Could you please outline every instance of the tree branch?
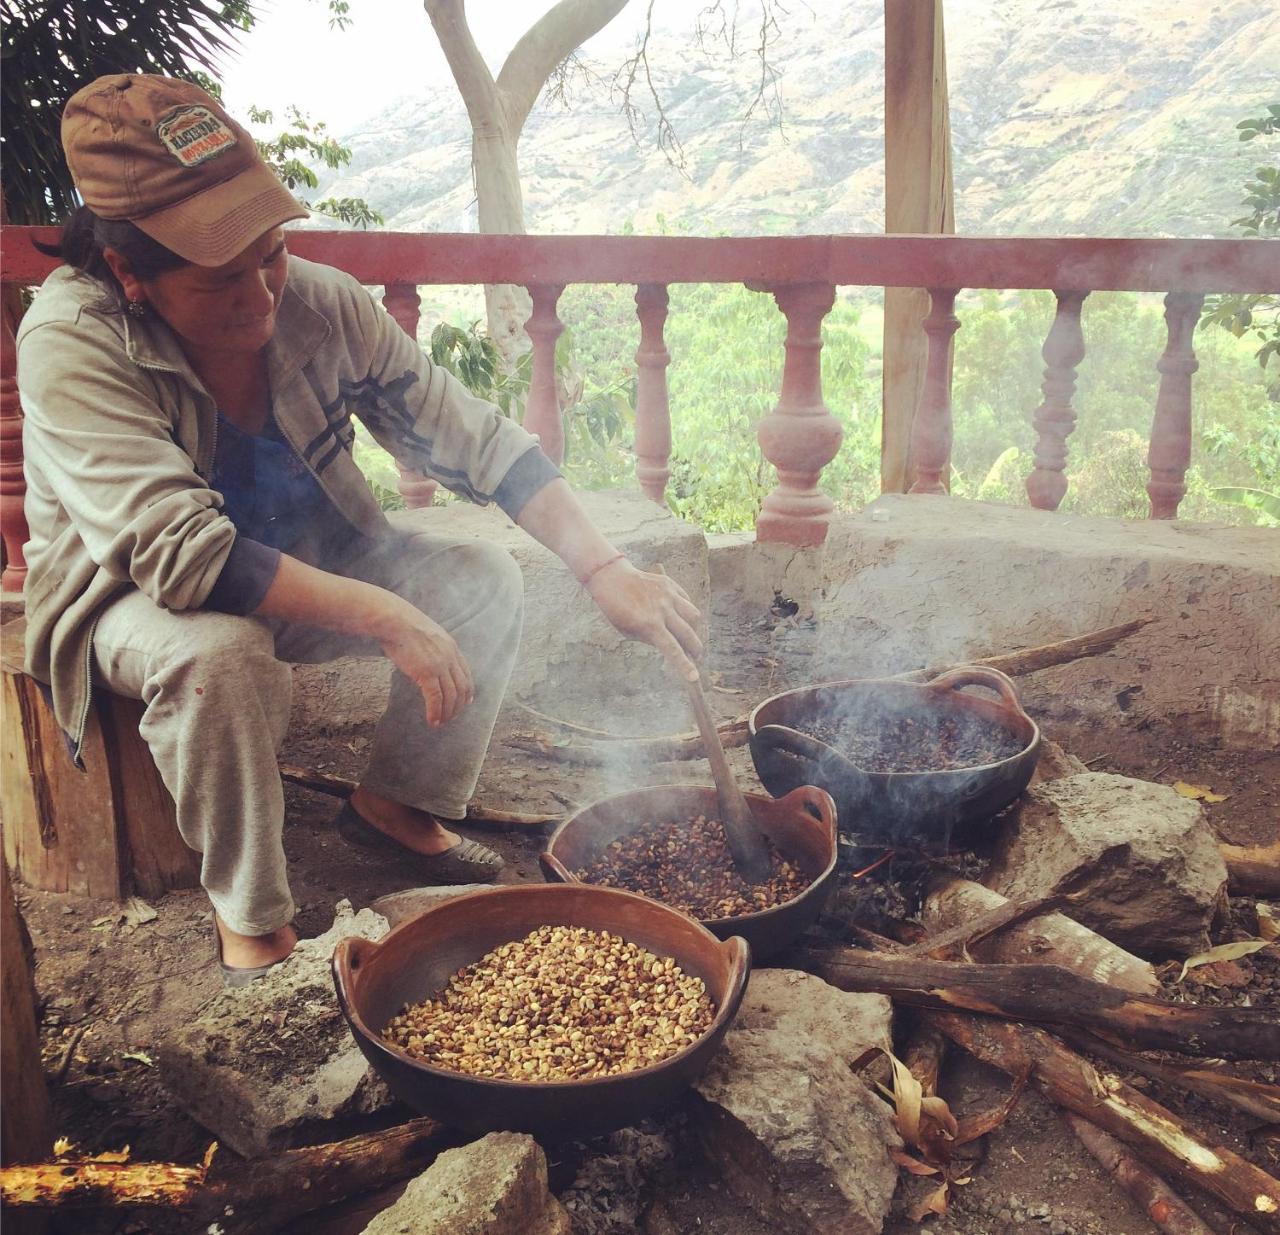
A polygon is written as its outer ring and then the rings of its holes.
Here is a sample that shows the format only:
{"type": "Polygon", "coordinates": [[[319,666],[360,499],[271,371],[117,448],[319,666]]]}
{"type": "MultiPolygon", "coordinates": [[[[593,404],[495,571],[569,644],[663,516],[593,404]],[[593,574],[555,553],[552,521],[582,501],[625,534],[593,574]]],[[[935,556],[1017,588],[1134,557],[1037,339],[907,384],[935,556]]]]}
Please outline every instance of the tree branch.
{"type": "Polygon", "coordinates": [[[468,25],[463,0],[422,0],[467,110],[474,134],[478,135],[502,127],[506,119],[492,75],[479,51],[468,25]]]}
{"type": "MultiPolygon", "coordinates": [[[[609,23],[627,4],[629,0],[561,0],[531,27],[513,48],[499,73],[496,84],[512,134],[518,134],[545,84],[555,71],[579,46],[609,23]]],[[[441,0],[427,0],[429,9],[441,0]]]]}

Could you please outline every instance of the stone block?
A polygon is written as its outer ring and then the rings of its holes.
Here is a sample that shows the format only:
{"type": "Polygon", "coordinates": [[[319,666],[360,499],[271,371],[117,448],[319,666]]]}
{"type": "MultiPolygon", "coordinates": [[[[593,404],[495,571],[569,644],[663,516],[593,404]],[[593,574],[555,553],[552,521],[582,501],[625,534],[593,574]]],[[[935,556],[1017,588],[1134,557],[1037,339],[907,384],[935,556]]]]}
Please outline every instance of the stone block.
{"type": "Polygon", "coordinates": [[[307,1141],[323,1130],[322,1139],[333,1139],[335,1122],[369,1115],[393,1102],[388,1089],[368,1068],[338,1008],[329,963],[338,940],[355,935],[375,941],[387,932],[386,920],[367,909],[354,914],[347,900],[336,905],[334,924],[324,935],[300,942],[291,957],[245,988],[221,992],[196,1019],[159,1044],[157,1062],[161,1081],[193,1119],[242,1156],[259,1157],[307,1141]]]}
{"type": "Polygon", "coordinates": [[[1274,749],[1280,738],[1280,539],[1273,530],[1165,521],[1127,521],[1038,511],[925,495],[884,495],[858,514],[834,519],[825,556],[826,580],[814,680],[875,676],[1034,646],[1148,615],[1155,620],[1108,653],[1023,677],[1017,683],[1026,709],[1068,727],[1169,725],[1183,738],[1243,749],[1274,749]]]}
{"type": "Polygon", "coordinates": [[[695,1103],[694,1117],[705,1152],[717,1163],[731,1189],[781,1235],[879,1235],[897,1183],[898,1171],[888,1152],[901,1144],[888,1107],[848,1067],[868,1047],[890,1045],[891,1005],[883,996],[843,993],[813,976],[789,970],[755,970],[741,1009],[721,1051],[694,1088],[702,1101],[695,1103]]]}
{"type": "Polygon", "coordinates": [[[547,1162],[541,1147],[528,1135],[498,1131],[470,1144],[443,1152],[426,1172],[412,1180],[400,1198],[365,1227],[361,1235],[570,1235],[571,1225],[566,1211],[548,1190],[547,1162]]]}
{"type": "Polygon", "coordinates": [[[1208,928],[1225,895],[1227,869],[1200,805],[1161,785],[1104,773],[1080,773],[1031,787],[1009,821],[1007,841],[985,882],[1009,899],[1033,899],[1066,885],[1081,894],[1069,911],[1069,916],[1130,951],[1150,959],[1185,957],[1209,946],[1208,928]]]}

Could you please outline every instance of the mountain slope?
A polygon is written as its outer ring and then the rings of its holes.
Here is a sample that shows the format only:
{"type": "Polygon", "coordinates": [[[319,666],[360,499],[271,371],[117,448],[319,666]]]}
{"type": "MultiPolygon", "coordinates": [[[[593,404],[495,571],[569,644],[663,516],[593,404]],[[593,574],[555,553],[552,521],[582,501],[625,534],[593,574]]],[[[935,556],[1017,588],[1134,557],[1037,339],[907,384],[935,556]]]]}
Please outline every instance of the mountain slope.
{"type": "MultiPolygon", "coordinates": [[[[1238,142],[1234,124],[1280,96],[1280,25],[1268,0],[1129,0],[1112,13],[1088,0],[947,0],[946,15],[958,230],[970,234],[1225,235],[1240,212],[1241,183],[1259,158],[1260,148],[1238,142]]],[[[671,168],[651,140],[638,147],[604,87],[577,99],[570,112],[543,100],[530,118],[520,147],[528,230],[593,233],[655,228],[657,217],[700,234],[873,231],[883,228],[883,0],[815,0],[796,7],[776,52],[783,127],[741,118],[755,93],[760,68],[749,58],[733,62],[674,35],[657,35],[652,55],[669,116],[684,141],[684,175],[671,168]]],[[[450,81],[395,101],[344,141],[353,148],[353,164],[324,192],[367,198],[396,230],[475,230],[467,116],[450,81]]],[[[606,78],[617,63],[599,66],[606,78]]]]}

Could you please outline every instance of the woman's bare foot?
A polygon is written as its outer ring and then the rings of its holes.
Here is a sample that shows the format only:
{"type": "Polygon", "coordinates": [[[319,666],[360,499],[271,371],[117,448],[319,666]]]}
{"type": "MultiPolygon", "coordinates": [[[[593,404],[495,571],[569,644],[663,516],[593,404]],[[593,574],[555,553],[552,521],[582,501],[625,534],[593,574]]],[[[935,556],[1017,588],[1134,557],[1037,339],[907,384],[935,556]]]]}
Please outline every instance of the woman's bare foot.
{"type": "Polygon", "coordinates": [[[297,935],[292,925],[287,925],[269,934],[257,936],[242,935],[233,931],[222,922],[216,912],[213,919],[221,941],[221,958],[224,964],[236,968],[255,968],[276,963],[290,955],[297,943],[297,935]]]}
{"type": "Polygon", "coordinates": [[[361,787],[352,792],[349,804],[368,823],[412,851],[429,856],[444,852],[461,843],[461,837],[447,829],[431,813],[411,808],[361,787]]]}

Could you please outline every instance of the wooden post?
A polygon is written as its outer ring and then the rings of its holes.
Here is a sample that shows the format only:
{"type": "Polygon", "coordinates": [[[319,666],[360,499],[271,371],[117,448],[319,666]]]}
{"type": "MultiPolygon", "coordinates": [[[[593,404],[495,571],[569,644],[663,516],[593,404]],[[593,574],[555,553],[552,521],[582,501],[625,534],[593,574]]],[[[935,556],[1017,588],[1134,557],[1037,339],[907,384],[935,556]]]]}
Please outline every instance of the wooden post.
{"type": "MultiPolygon", "coordinates": [[[[41,1162],[52,1156],[53,1124],[50,1103],[42,1070],[35,1007],[34,981],[26,948],[27,936],[18,911],[6,865],[0,861],[0,1024],[0,1087],[4,1096],[0,1106],[0,1166],[41,1162]]],[[[46,1214],[5,1212],[4,1220],[5,1235],[34,1235],[47,1229],[48,1221],[46,1214]]]]}
{"type": "Polygon", "coordinates": [[[1203,294],[1171,292],[1165,297],[1165,314],[1168,336],[1167,346],[1156,366],[1161,376],[1148,454],[1151,478],[1147,486],[1151,519],[1175,519],[1180,501],[1185,494],[1185,474],[1190,462],[1192,423],[1192,376],[1199,367],[1193,350],[1192,337],[1204,300],[1203,294]]]}
{"type": "Polygon", "coordinates": [[[539,437],[542,450],[553,463],[562,464],[564,455],[564,431],[556,377],[555,347],[564,327],[556,312],[557,301],[564,285],[536,284],[528,287],[534,308],[526,324],[526,331],[532,341],[532,369],[523,427],[539,437]]]}
{"type": "Polygon", "coordinates": [[[757,539],[806,546],[820,545],[826,538],[833,502],[816,487],[823,468],[836,456],[844,433],[841,426],[822,401],[820,360],[822,320],[834,304],[835,288],[829,284],[801,284],[776,289],[775,300],[787,318],[786,353],[779,402],[759,425],[758,438],[764,457],[777,468],[779,484],[764,500],[757,522],[757,539]]]}
{"type": "MultiPolygon", "coordinates": [[[[954,203],[942,0],[885,0],[885,137],[886,233],[950,234],[954,232],[954,203]]],[[[920,288],[885,288],[881,486],[883,492],[905,492],[912,481],[909,454],[912,421],[919,405],[925,365],[925,343],[917,327],[927,311],[926,292],[920,288]]]]}
{"type": "Polygon", "coordinates": [[[1076,369],[1086,353],[1080,318],[1083,301],[1089,292],[1056,290],[1057,313],[1041,351],[1046,365],[1042,387],[1043,401],[1032,417],[1039,436],[1035,450],[1035,469],[1026,480],[1026,489],[1033,506],[1043,510],[1056,510],[1068,489],[1065,474],[1068,438],[1075,426],[1077,416],[1071,402],[1076,383],[1076,369]]]}
{"type": "Polygon", "coordinates": [[[947,481],[953,432],[950,384],[952,351],[950,342],[960,324],[953,311],[957,289],[930,289],[932,309],[922,324],[928,343],[925,382],[918,411],[912,426],[910,454],[914,479],[910,493],[945,494],[948,490],[947,481]]]}
{"type": "MultiPolygon", "coordinates": [[[[417,342],[421,299],[414,284],[399,283],[384,285],[383,304],[389,314],[413,341],[417,342]]],[[[397,462],[397,469],[399,476],[398,489],[408,509],[430,508],[439,484],[427,478],[422,472],[404,467],[397,462]]]]}
{"type": "Polygon", "coordinates": [[[671,429],[666,370],[671,358],[664,344],[663,333],[669,301],[667,286],[658,284],[642,284],[637,287],[635,298],[641,329],[641,341],[635,357],[637,365],[637,385],[635,415],[635,445],[637,479],[644,493],[659,504],[666,505],[665,489],[670,476],[671,429]]]}

